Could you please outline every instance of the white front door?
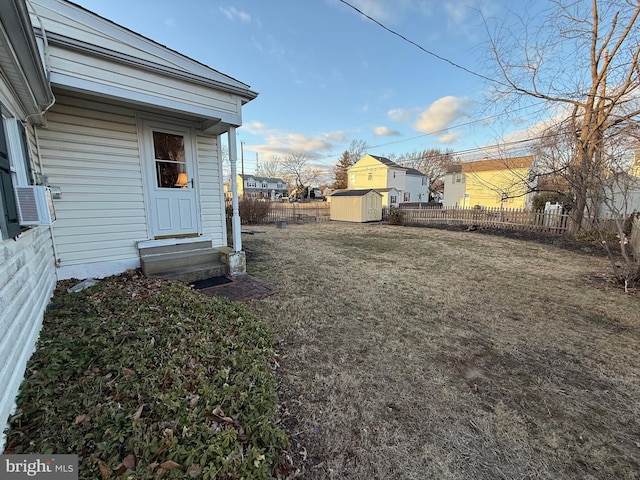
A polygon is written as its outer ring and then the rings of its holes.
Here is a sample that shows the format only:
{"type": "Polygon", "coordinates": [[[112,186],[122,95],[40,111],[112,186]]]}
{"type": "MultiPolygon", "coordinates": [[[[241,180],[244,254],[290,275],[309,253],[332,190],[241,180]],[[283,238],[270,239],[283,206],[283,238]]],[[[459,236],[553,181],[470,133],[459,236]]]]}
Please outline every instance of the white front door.
{"type": "Polygon", "coordinates": [[[145,128],[145,155],[147,179],[151,233],[153,238],[187,237],[199,235],[199,230],[195,175],[195,162],[192,141],[192,134],[189,129],[151,123],[146,123],[145,128]]]}

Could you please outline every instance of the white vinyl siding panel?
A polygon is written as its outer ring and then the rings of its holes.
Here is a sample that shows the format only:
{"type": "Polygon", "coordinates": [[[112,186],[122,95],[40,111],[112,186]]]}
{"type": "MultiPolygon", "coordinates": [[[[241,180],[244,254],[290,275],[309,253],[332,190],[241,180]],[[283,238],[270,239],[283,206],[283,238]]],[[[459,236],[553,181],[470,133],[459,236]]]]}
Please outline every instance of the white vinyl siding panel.
{"type": "Polygon", "coordinates": [[[91,109],[86,101],[58,94],[57,104],[47,114],[48,123],[47,128],[38,130],[42,159],[51,185],[61,187],[62,198],[55,201],[57,220],[54,225],[59,265],[63,267],[103,261],[134,259],[138,257],[136,242],[148,238],[136,120],[133,112],[94,101],[90,102],[91,109]]]}
{"type": "MultiPolygon", "coordinates": [[[[23,377],[27,361],[33,351],[41,325],[44,311],[55,286],[55,266],[50,230],[46,227],[28,229],[15,240],[0,242],[0,326],[0,399],[0,426],[3,431],[23,377]]],[[[0,439],[0,452],[4,442],[0,439]]]]}
{"type": "Polygon", "coordinates": [[[50,49],[50,69],[57,73],[108,87],[117,88],[136,93],[156,97],[173,102],[234,114],[240,114],[241,105],[237,98],[230,94],[217,91],[211,88],[160,74],[155,74],[113,61],[88,55],[79,52],[54,47],[50,49]]]}
{"type": "Polygon", "coordinates": [[[226,232],[221,166],[219,155],[218,137],[212,136],[196,135],[199,176],[199,186],[202,221],[204,235],[213,238],[214,245],[226,245],[226,232]]]}
{"type": "MultiPolygon", "coordinates": [[[[101,31],[94,27],[92,22],[79,21],[47,6],[33,3],[39,17],[32,16],[32,23],[40,27],[40,19],[47,30],[67,37],[81,40],[89,44],[96,45],[115,51],[119,51],[129,55],[171,67],[176,66],[159,55],[155,55],[146,50],[122,41],[123,36],[131,35],[122,28],[114,24],[109,24],[111,32],[101,31]]],[[[80,15],[90,18],[90,14],[81,11],[80,15]]]]}

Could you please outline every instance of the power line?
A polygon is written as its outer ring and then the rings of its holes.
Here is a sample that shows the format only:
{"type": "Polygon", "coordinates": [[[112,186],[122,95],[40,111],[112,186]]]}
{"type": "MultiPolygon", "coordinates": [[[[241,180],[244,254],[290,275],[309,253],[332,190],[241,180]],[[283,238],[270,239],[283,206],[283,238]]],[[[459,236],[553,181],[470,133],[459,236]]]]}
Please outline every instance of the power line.
{"type": "Polygon", "coordinates": [[[505,83],[478,73],[471,70],[451,60],[425,48],[421,45],[398,32],[388,27],[376,19],[372,17],[345,0],[339,0],[339,1],[357,12],[390,33],[400,38],[404,41],[416,47],[422,51],[436,58],[470,74],[496,84],[509,87],[509,85],[505,83]]]}
{"type": "MultiPolygon", "coordinates": [[[[467,122],[446,127],[441,129],[428,132],[415,136],[394,141],[367,147],[367,150],[370,150],[386,146],[410,141],[425,137],[447,132],[450,130],[488,121],[503,117],[515,112],[527,109],[544,103],[546,102],[538,102],[512,110],[508,113],[504,113],[478,119],[467,122]]],[[[335,153],[323,157],[311,159],[314,161],[332,160],[340,154],[335,153]]],[[[480,147],[471,150],[480,150],[486,148],[490,148],[491,146],[487,147],[480,147]]]]}

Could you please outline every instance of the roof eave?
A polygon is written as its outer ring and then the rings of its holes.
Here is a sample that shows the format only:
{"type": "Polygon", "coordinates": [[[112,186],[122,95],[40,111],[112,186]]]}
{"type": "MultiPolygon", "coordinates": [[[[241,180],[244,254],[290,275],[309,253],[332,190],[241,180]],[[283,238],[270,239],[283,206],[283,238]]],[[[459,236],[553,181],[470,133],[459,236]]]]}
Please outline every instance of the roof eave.
{"type": "MultiPolygon", "coordinates": [[[[52,32],[47,32],[47,39],[49,44],[88,54],[135,67],[139,69],[154,73],[160,74],[197,84],[241,97],[244,104],[254,99],[258,96],[257,92],[253,91],[246,85],[239,82],[235,84],[227,83],[195,74],[182,70],[169,67],[95,45],[80,41],[76,39],[52,32]]],[[[39,27],[36,31],[36,35],[43,36],[39,27]]]]}
{"type": "MultiPolygon", "coordinates": [[[[36,115],[40,114],[53,103],[54,99],[53,93],[42,63],[40,54],[26,5],[25,0],[5,0],[0,3],[0,17],[2,21],[2,34],[10,43],[13,53],[13,61],[10,66],[8,59],[2,64],[3,69],[11,68],[20,78],[21,82],[28,86],[29,94],[19,94],[19,98],[25,109],[29,115],[36,115]]],[[[20,88],[16,88],[16,92],[20,92],[20,88]]]]}

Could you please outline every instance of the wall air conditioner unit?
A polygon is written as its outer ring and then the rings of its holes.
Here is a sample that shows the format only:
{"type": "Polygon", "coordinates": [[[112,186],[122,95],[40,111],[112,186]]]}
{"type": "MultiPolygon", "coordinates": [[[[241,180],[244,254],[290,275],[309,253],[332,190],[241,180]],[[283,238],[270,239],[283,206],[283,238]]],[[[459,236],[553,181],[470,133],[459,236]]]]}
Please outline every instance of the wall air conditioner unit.
{"type": "Polygon", "coordinates": [[[16,187],[16,197],[19,222],[21,226],[51,225],[56,218],[55,211],[52,198],[51,189],[45,186],[28,186],[26,187],[16,187]]]}

